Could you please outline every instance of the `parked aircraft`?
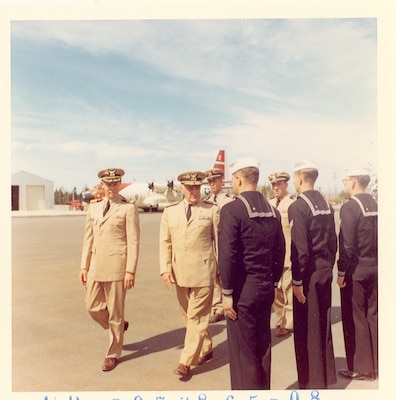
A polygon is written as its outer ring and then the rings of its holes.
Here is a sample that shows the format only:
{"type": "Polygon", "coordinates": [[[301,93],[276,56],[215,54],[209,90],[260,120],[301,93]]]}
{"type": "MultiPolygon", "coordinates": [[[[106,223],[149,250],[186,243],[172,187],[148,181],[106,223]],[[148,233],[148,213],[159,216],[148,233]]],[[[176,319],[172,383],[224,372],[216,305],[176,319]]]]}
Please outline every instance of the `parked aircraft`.
{"type": "Polygon", "coordinates": [[[144,184],[146,183],[131,183],[118,192],[128,201],[134,201],[137,206],[146,212],[151,211],[162,211],[168,204],[181,200],[182,198],[181,192],[173,189],[173,181],[168,181],[165,189],[160,186],[156,187],[154,183],[144,184]]]}
{"type": "MultiPolygon", "coordinates": [[[[141,209],[146,212],[151,211],[162,211],[166,206],[175,202],[181,201],[183,197],[181,192],[180,183],[169,179],[166,184],[157,184],[153,182],[142,183],[136,182],[122,182],[119,194],[124,197],[127,201],[133,201],[141,209]]],[[[104,196],[104,192],[101,182],[88,191],[82,194],[82,198],[83,202],[88,203],[94,199],[99,199],[104,196]]],[[[219,168],[225,171],[225,150],[219,150],[213,168],[219,168]]],[[[201,192],[202,198],[210,193],[209,186],[204,184],[201,188],[201,192]]]]}
{"type": "MultiPolygon", "coordinates": [[[[130,182],[122,182],[121,185],[120,194],[129,201],[134,201],[137,205],[137,206],[145,211],[155,211],[162,210],[168,204],[173,201],[177,201],[177,195],[169,194],[169,199],[168,201],[166,190],[167,190],[167,185],[163,185],[166,187],[160,194],[161,188],[158,187],[159,191],[156,191],[156,188],[153,182],[144,183],[130,182]]],[[[100,199],[104,196],[104,191],[101,182],[88,191],[82,194],[82,198],[83,202],[88,203],[93,200],[100,199]]]]}
{"type": "MultiPolygon", "coordinates": [[[[82,201],[89,204],[92,200],[97,199],[101,199],[104,195],[104,189],[101,182],[100,182],[88,191],[83,192],[82,195],[82,201]]],[[[121,184],[121,188],[123,188],[131,183],[126,183],[122,182],[121,184]]]]}

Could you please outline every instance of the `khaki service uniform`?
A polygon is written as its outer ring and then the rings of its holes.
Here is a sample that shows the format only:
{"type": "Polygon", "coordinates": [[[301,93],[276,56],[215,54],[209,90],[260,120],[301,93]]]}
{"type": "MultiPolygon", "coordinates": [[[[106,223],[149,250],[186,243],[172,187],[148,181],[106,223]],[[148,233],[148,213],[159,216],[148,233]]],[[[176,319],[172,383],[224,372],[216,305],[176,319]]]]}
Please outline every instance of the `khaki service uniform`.
{"type": "MultiPolygon", "coordinates": [[[[217,279],[214,285],[214,289],[212,307],[211,314],[213,315],[215,314],[224,315],[224,312],[222,302],[222,288],[220,284],[217,279]]],[[[233,200],[234,200],[235,196],[224,192],[221,192],[216,195],[212,194],[204,198],[204,200],[211,201],[219,205],[220,209],[225,204],[233,200]]]]}
{"type": "Polygon", "coordinates": [[[140,230],[138,210],[136,205],[128,202],[120,196],[112,202],[109,210],[104,217],[103,214],[105,199],[93,202],[89,206],[86,219],[81,265],[81,269],[86,269],[88,273],[86,288],[86,307],[91,317],[105,329],[109,329],[110,343],[105,357],[120,357],[123,345],[124,327],[124,310],[126,290],[124,286],[124,278],[126,272],[136,273],[138,259],[140,230]]]}
{"type": "Polygon", "coordinates": [[[181,312],[186,328],[185,342],[180,358],[180,363],[189,366],[194,365],[201,358],[212,352],[212,340],[208,328],[213,295],[213,286],[215,282],[217,273],[217,259],[216,255],[217,237],[217,232],[219,220],[219,207],[211,202],[200,200],[192,209],[191,219],[187,221],[184,201],[168,206],[163,213],[160,226],[160,273],[171,273],[175,279],[177,296],[181,312]]]}
{"type": "Polygon", "coordinates": [[[286,245],[286,249],[283,270],[276,293],[273,305],[274,310],[277,316],[282,319],[280,327],[288,329],[293,329],[293,299],[292,278],[290,252],[291,254],[291,237],[290,226],[288,218],[288,208],[296,199],[294,195],[287,194],[279,203],[276,197],[269,199],[269,203],[280,212],[281,218],[282,229],[286,245]]]}

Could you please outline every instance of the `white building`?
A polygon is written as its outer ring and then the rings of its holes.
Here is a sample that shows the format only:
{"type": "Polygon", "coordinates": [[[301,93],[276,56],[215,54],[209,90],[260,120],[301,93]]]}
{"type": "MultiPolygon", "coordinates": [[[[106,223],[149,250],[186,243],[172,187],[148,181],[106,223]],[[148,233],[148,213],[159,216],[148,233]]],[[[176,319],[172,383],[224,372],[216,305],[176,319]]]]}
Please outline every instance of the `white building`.
{"type": "Polygon", "coordinates": [[[11,174],[11,180],[12,210],[43,210],[52,208],[54,204],[54,182],[26,172],[24,170],[11,174]]]}

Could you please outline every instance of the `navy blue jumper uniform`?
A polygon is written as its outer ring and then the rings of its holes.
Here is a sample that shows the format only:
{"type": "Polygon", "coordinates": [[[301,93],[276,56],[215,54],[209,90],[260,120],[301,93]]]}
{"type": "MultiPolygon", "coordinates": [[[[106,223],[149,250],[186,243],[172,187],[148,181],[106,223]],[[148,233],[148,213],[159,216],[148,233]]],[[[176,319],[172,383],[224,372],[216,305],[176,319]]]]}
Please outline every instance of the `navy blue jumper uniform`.
{"type": "Polygon", "coordinates": [[[219,228],[219,269],[224,294],[233,295],[233,307],[237,314],[237,320],[227,319],[227,329],[231,384],[231,389],[235,390],[270,389],[271,340],[270,325],[271,306],[274,299],[274,288],[277,284],[282,273],[285,250],[285,242],[281,225],[281,220],[279,212],[269,204],[262,194],[256,191],[246,191],[241,194],[233,201],[223,206],[221,210],[219,228]]]}
{"type": "Polygon", "coordinates": [[[378,372],[378,258],[377,203],[370,194],[362,193],[351,197],[340,209],[341,224],[340,224],[339,247],[338,276],[345,276],[346,287],[340,289],[344,339],[348,370],[375,377],[378,372]]]}
{"type": "Polygon", "coordinates": [[[337,238],[335,230],[334,210],[317,190],[308,190],[298,196],[296,201],[290,205],[288,212],[291,229],[292,246],[291,251],[293,285],[302,286],[306,300],[305,304],[300,303],[294,295],[293,299],[294,341],[299,389],[320,389],[336,382],[335,364],[331,328],[331,293],[332,273],[337,247],[337,238]]]}

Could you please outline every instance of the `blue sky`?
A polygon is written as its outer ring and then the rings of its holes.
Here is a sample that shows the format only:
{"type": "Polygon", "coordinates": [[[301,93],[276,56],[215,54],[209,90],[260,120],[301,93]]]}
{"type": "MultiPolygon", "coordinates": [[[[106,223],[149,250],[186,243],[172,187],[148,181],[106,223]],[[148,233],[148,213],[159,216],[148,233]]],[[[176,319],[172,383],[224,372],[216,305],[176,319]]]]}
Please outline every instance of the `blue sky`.
{"type": "Polygon", "coordinates": [[[291,173],[293,164],[303,159],[316,160],[320,173],[318,185],[323,191],[342,190],[341,180],[346,168],[357,165],[371,168],[373,175],[377,172],[377,23],[376,18],[242,19],[74,21],[11,21],[11,118],[11,172],[23,170],[54,181],[56,187],[80,190],[97,182],[97,171],[110,165],[125,168],[127,180],[164,182],[189,169],[204,170],[210,168],[219,148],[225,148],[229,163],[240,157],[251,156],[258,158],[261,164],[261,183],[267,184],[267,175],[274,170],[283,169],[291,173]]]}

